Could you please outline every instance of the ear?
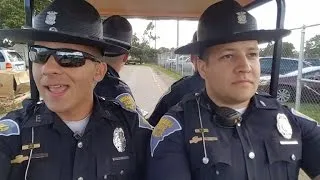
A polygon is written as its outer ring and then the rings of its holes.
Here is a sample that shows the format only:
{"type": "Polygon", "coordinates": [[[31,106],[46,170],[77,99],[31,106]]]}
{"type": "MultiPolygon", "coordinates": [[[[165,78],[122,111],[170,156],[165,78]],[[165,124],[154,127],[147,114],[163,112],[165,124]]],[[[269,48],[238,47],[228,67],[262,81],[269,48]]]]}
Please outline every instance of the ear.
{"type": "Polygon", "coordinates": [[[127,62],[129,54],[127,52],[125,55],[124,53],[123,60],[124,63],[127,62]]]}
{"type": "Polygon", "coordinates": [[[206,79],[207,66],[207,62],[203,60],[199,59],[198,59],[196,63],[197,63],[198,71],[200,75],[203,79],[206,79]]]}
{"type": "Polygon", "coordinates": [[[94,77],[94,81],[99,82],[102,80],[107,72],[107,64],[102,62],[98,64],[97,63],[94,77]]]}

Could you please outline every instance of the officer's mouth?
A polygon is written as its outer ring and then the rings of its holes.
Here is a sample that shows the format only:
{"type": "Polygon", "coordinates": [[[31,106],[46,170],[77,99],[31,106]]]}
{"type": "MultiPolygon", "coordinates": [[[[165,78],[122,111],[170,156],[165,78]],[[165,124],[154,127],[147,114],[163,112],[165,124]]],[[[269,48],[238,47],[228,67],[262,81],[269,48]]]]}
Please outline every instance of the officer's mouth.
{"type": "Polygon", "coordinates": [[[237,80],[239,81],[234,81],[232,84],[238,85],[243,84],[253,84],[253,81],[247,80],[237,80]]]}
{"type": "Polygon", "coordinates": [[[61,96],[65,94],[69,87],[68,85],[50,85],[48,86],[44,86],[47,90],[48,92],[49,90],[50,95],[55,96],[61,96]]]}

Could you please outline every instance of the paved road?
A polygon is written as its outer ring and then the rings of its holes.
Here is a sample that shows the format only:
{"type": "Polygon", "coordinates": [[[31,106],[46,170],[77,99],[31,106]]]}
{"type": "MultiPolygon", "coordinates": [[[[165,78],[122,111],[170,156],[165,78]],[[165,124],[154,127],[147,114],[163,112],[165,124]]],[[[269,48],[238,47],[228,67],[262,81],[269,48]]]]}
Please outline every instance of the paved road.
{"type": "Polygon", "coordinates": [[[158,74],[160,73],[155,71],[151,68],[147,66],[131,65],[126,65],[120,74],[121,79],[127,83],[131,89],[136,100],[138,106],[143,109],[149,112],[149,116],[151,114],[158,101],[165,91],[166,91],[173,81],[168,77],[164,78],[164,74],[158,74]]]}

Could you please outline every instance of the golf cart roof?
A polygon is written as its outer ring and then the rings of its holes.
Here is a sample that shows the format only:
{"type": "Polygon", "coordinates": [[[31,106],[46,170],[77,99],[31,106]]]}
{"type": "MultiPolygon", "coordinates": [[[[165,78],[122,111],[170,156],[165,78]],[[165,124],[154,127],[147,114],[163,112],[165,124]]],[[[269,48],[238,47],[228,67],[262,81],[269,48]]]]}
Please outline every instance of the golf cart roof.
{"type": "MultiPolygon", "coordinates": [[[[103,16],[109,16],[115,14],[130,17],[136,17],[153,18],[162,19],[166,18],[183,19],[198,19],[203,11],[212,4],[217,2],[221,0],[109,0],[105,1],[97,0],[88,0],[99,12],[103,16]]],[[[242,6],[251,9],[255,7],[259,6],[272,0],[237,0],[242,6]]]]}

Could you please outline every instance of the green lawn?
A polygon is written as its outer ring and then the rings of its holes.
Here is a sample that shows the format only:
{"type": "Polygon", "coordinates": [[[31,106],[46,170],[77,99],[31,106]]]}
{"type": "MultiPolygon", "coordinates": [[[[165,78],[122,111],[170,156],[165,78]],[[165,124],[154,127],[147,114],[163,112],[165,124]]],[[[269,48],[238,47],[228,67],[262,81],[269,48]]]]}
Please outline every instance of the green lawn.
{"type": "MultiPolygon", "coordinates": [[[[318,103],[301,103],[299,112],[300,112],[318,121],[319,123],[320,121],[320,104],[318,103]]],[[[295,105],[294,103],[287,103],[285,104],[289,106],[289,107],[293,107],[294,109],[295,105]]]]}
{"type": "Polygon", "coordinates": [[[177,73],[164,68],[158,65],[154,64],[145,64],[145,65],[150,67],[154,69],[164,73],[173,78],[176,80],[178,80],[182,78],[182,77],[181,75],[177,73]]]}

